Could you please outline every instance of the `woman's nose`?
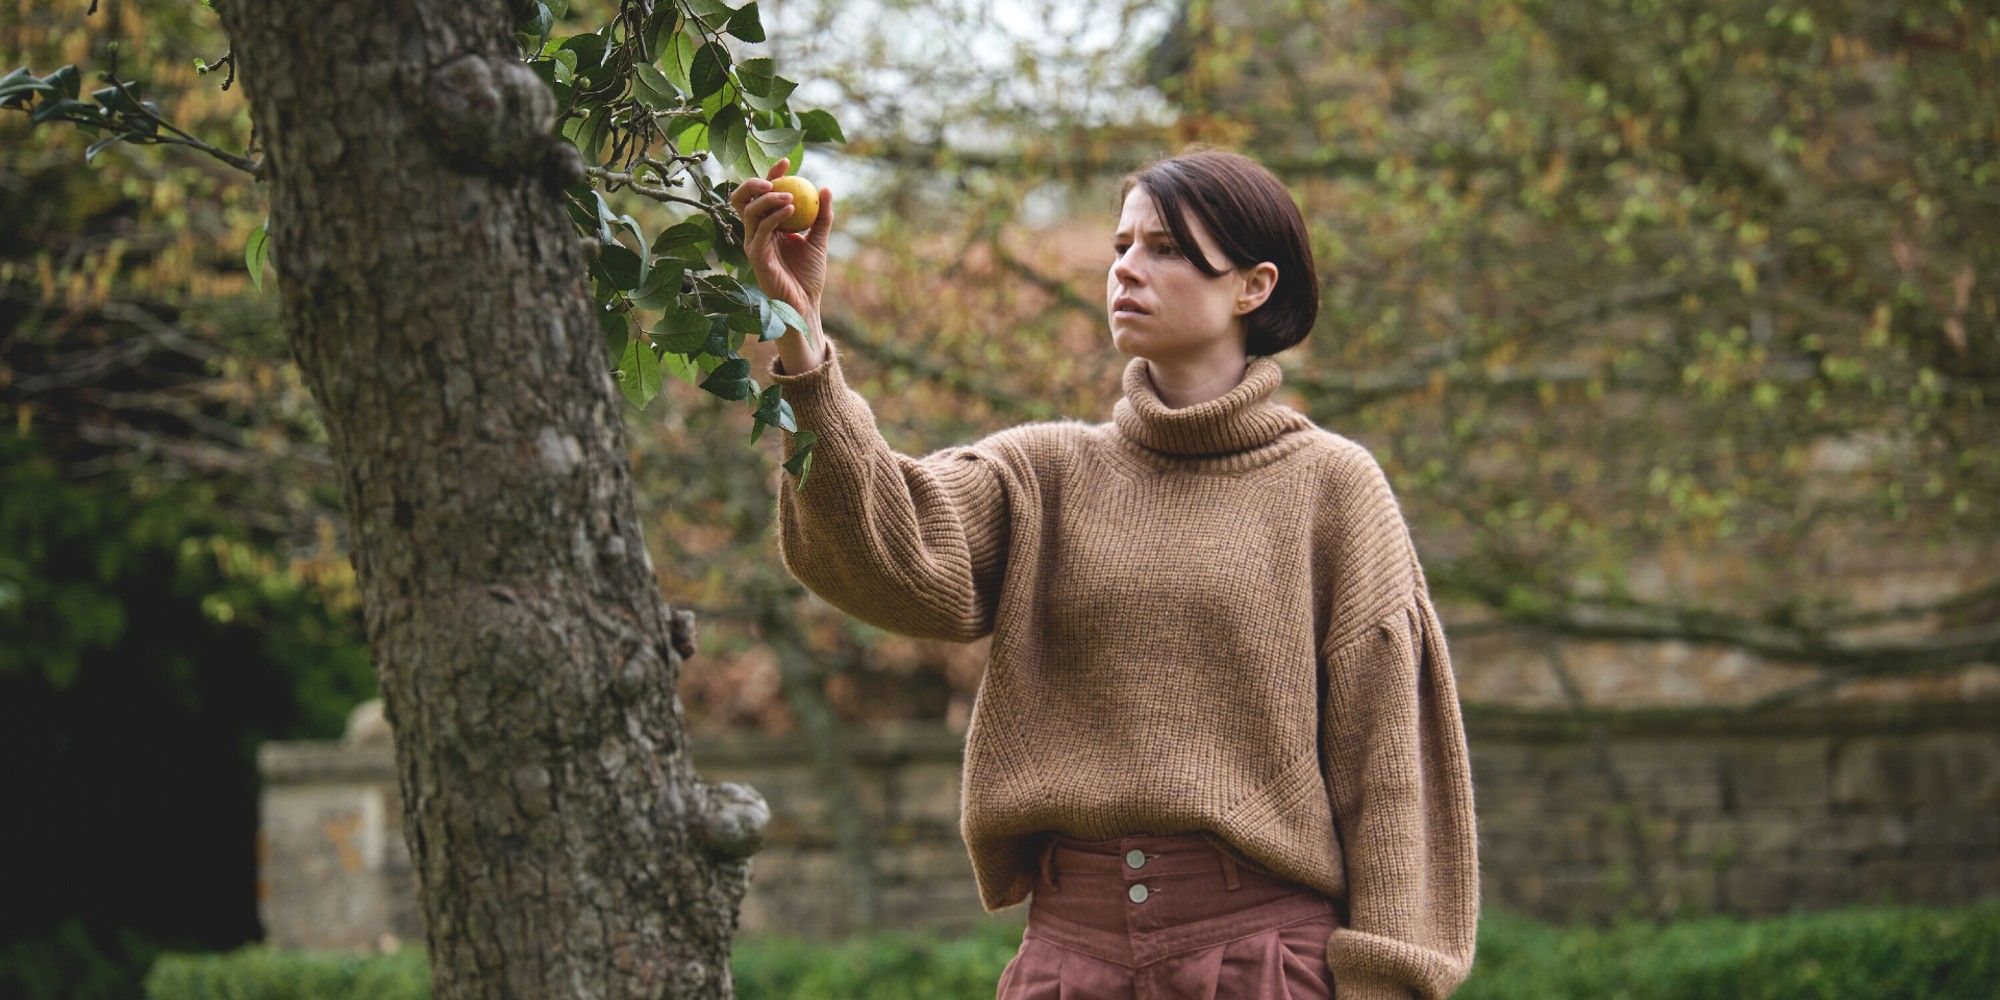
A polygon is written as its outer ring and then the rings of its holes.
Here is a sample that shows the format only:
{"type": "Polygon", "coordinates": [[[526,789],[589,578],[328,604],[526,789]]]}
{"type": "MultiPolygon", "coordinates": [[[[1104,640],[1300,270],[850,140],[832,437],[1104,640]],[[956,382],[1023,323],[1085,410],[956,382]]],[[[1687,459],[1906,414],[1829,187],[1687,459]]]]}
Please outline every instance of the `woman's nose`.
{"type": "Polygon", "coordinates": [[[1138,276],[1138,272],[1130,263],[1130,257],[1129,253],[1119,256],[1114,263],[1112,270],[1113,275],[1123,282],[1129,284],[1138,276]]]}

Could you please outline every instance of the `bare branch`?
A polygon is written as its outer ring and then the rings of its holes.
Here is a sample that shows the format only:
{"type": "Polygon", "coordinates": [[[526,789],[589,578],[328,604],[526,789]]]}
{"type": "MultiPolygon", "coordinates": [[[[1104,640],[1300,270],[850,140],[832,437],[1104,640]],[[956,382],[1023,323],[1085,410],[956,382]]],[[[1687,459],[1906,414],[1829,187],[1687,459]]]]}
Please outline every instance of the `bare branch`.
{"type": "MultiPolygon", "coordinates": [[[[1475,631],[1511,626],[1526,626],[1566,636],[1637,641],[1676,641],[1722,645],[1752,652],[1767,659],[1837,671],[1844,677],[1905,675],[1946,671],[2000,660],[2000,622],[1989,621],[1969,627],[1941,630],[1917,640],[1845,641],[1832,633],[1863,622],[1854,617],[1795,623],[1780,622],[1689,607],[1582,601],[1546,612],[1515,610],[1502,611],[1503,621],[1465,627],[1475,631]]],[[[1967,606],[1968,602],[1994,599],[2000,583],[1975,589],[1922,609],[1907,607],[1898,610],[1899,615],[1914,616],[1967,606]]],[[[1481,583],[1452,580],[1496,609],[1508,606],[1498,589],[1481,583]]],[[[1443,580],[1448,574],[1438,571],[1433,578],[1443,580]]]]}

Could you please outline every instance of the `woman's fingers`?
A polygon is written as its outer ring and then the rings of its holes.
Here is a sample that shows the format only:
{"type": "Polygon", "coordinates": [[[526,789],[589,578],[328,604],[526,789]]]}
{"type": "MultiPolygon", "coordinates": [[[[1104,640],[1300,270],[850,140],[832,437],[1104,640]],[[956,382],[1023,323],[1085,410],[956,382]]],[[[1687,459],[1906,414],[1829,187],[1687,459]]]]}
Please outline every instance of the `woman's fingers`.
{"type": "Polygon", "coordinates": [[[774,186],[768,181],[760,178],[752,178],[745,181],[731,192],[730,199],[732,205],[740,214],[749,203],[759,197],[772,191],[774,186]]]}
{"type": "Polygon", "coordinates": [[[768,241],[772,233],[776,232],[779,224],[789,213],[783,205],[766,213],[759,221],[756,228],[756,237],[762,241],[768,241]]]}
{"type": "Polygon", "coordinates": [[[738,213],[745,225],[744,241],[747,247],[761,243],[774,225],[770,220],[784,217],[778,210],[787,204],[789,195],[779,192],[766,192],[765,194],[749,200],[738,208],[738,213]]]}
{"type": "Polygon", "coordinates": [[[743,213],[746,222],[755,225],[761,224],[768,215],[790,203],[790,195],[783,192],[768,191],[749,202],[743,213]]]}
{"type": "Polygon", "coordinates": [[[754,227],[755,235],[760,238],[768,236],[789,213],[787,209],[791,207],[789,195],[777,191],[756,199],[751,206],[755,218],[754,227]]]}

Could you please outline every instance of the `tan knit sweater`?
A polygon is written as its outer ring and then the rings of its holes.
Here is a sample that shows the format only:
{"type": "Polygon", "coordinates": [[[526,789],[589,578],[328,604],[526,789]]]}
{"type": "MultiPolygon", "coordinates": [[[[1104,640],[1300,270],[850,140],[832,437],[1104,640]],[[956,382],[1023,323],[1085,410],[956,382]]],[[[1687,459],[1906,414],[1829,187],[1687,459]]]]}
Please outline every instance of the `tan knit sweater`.
{"type": "Polygon", "coordinates": [[[1109,423],[1062,420],[1027,423],[917,458],[894,452],[879,434],[870,405],[844,382],[837,346],[828,360],[801,374],[770,368],[800,427],[818,435],[804,489],[784,474],[778,499],[780,557],[800,583],[853,617],[900,634],[968,641],[992,634],[988,666],[975,696],[963,763],[961,829],[988,913],[1027,899],[1042,838],[1052,830],[1088,839],[1195,831],[1243,859],[1330,895],[1344,912],[1326,950],[1342,1000],[1448,996],[1469,975],[1480,898],[1473,791],[1450,657],[1405,520],[1385,475],[1366,448],[1270,398],[1283,379],[1275,359],[1253,358],[1242,382],[1221,397],[1177,410],[1160,401],[1143,358],[1131,358],[1109,423]]]}

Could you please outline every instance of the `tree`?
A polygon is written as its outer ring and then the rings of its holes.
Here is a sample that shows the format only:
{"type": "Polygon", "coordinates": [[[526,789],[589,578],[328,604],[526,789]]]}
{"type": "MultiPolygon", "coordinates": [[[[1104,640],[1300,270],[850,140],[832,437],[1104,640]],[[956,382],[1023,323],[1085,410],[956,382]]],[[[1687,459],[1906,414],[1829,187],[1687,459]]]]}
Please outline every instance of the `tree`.
{"type": "MultiPolygon", "coordinates": [[[[244,84],[258,140],[234,155],[175,127],[113,66],[86,102],[76,66],[0,78],[0,103],[93,132],[88,158],[118,141],[186,146],[252,174],[268,188],[270,221],[245,252],[253,274],[273,263],[290,350],[321,414],[346,509],[366,631],[391,724],[437,995],[728,995],[729,939],[768,811],[752,789],[702,783],[687,759],[676,674],[695,648],[693,617],[664,603],[634,513],[620,395],[643,407],[666,371],[753,409],[753,442],[765,425],[796,429],[775,386],[758,393],[738,348],[750,333],[766,340],[803,321],[720,269],[745,267],[726,196],[698,167],[711,159],[741,174],[840,135],[832,116],[787,107],[792,86],[765,59],[732,63],[721,36],[762,39],[755,4],[623,2],[598,30],[553,38],[564,3],[406,4],[217,4],[233,47],[215,66],[244,84]],[[634,217],[614,211],[592,182],[696,210],[652,238],[634,217]],[[662,316],[652,331],[633,332],[646,311],[662,316]]],[[[809,453],[787,467],[807,475],[809,453]]]]}

